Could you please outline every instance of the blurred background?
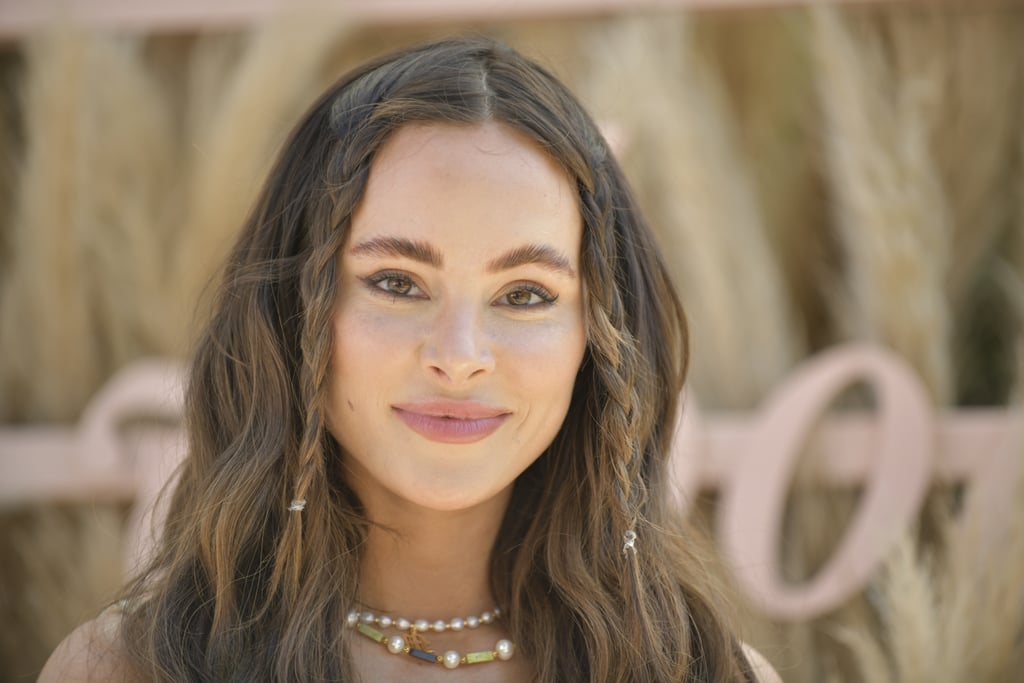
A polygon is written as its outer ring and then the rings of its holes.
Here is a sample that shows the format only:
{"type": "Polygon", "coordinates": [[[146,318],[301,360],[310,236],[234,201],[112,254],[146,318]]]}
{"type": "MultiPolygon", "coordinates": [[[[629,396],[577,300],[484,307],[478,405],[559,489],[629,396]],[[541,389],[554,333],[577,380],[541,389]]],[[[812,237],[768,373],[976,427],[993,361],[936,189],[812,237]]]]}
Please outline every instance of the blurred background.
{"type": "MultiPolygon", "coordinates": [[[[545,64],[569,84],[607,131],[656,229],[691,319],[695,348],[689,389],[706,412],[753,411],[799,362],[844,341],[869,341],[893,350],[914,368],[936,411],[1011,410],[1019,388],[1018,354],[1024,317],[1024,12],[1019,5],[996,2],[827,3],[807,7],[759,2],[452,2],[342,2],[329,14],[279,14],[260,2],[226,4],[232,11],[205,15],[180,2],[176,13],[155,3],[85,2],[62,14],[26,0],[5,0],[0,15],[0,429],[76,424],[91,398],[116,372],[145,357],[185,360],[200,309],[196,305],[247,211],[280,142],[315,96],[346,69],[387,50],[441,35],[470,32],[497,36],[545,64]]],[[[774,620],[738,599],[745,637],[762,650],[789,682],[1020,681],[1024,658],[1024,505],[1017,494],[1010,537],[982,564],[947,533],[964,487],[936,482],[916,524],[862,592],[827,614],[797,622],[774,620]]],[[[112,597],[123,576],[124,531],[132,500],[110,494],[98,500],[0,501],[0,681],[32,680],[58,640],[112,597]]],[[[856,487],[839,491],[799,476],[788,497],[783,562],[788,579],[803,581],[829,556],[860,498],[856,487]]],[[[713,516],[717,496],[704,493],[694,515],[713,516]]],[[[0,480],[10,472],[0,452],[0,480]]]]}

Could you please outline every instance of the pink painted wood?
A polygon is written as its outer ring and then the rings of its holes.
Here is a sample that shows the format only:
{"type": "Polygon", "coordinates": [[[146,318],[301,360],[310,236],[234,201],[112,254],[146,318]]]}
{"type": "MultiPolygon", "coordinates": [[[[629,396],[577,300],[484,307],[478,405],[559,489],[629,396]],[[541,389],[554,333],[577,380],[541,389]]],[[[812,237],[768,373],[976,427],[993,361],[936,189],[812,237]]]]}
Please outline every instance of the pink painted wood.
{"type": "Polygon", "coordinates": [[[878,348],[852,346],[829,351],[803,365],[771,396],[746,435],[747,446],[723,488],[720,504],[720,542],[749,598],[776,617],[799,620],[827,612],[841,604],[864,585],[897,540],[910,527],[931,479],[934,430],[927,392],[904,361],[878,348]],[[833,555],[816,576],[802,586],[786,583],[781,572],[780,544],[787,491],[809,431],[842,389],[859,380],[865,380],[874,388],[879,405],[877,446],[861,453],[866,467],[865,488],[858,512],[833,555]]]}

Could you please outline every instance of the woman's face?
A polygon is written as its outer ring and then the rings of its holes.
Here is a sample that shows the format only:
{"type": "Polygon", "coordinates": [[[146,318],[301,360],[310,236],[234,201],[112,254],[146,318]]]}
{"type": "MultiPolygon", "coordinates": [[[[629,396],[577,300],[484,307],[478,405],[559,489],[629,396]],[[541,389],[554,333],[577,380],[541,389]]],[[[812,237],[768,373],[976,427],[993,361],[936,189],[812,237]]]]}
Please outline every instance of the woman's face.
{"type": "Polygon", "coordinates": [[[575,190],[563,171],[531,141],[505,125],[489,122],[480,125],[418,124],[400,128],[378,152],[340,260],[339,296],[333,318],[334,334],[328,423],[342,448],[346,479],[371,513],[381,505],[410,505],[438,510],[460,510],[508,495],[512,482],[548,447],[565,417],[586,343],[579,258],[582,224],[575,190]]]}

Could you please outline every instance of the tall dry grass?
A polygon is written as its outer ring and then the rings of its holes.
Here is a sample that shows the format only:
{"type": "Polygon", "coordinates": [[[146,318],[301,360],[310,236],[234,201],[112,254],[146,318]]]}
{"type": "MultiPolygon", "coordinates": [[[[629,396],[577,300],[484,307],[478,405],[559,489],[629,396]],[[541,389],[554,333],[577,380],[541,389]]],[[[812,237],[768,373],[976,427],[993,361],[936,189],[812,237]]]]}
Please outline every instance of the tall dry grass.
{"type": "Polygon", "coordinates": [[[168,114],[158,87],[147,77],[139,38],[112,38],[63,29],[48,33],[28,44],[24,96],[25,154],[17,187],[10,242],[13,254],[0,286],[0,346],[6,359],[0,367],[0,414],[9,420],[69,420],[75,418],[87,399],[117,367],[153,347],[161,291],[159,254],[152,239],[170,175],[172,137],[168,114]]]}
{"type": "Polygon", "coordinates": [[[0,613],[4,617],[0,629],[0,680],[10,683],[34,681],[49,654],[74,626],[94,616],[104,602],[111,600],[121,581],[124,511],[123,506],[103,505],[89,506],[52,505],[2,511],[0,519],[0,613]]]}
{"type": "Polygon", "coordinates": [[[952,219],[954,259],[949,262],[946,287],[955,309],[960,308],[986,260],[991,256],[1014,213],[1011,188],[1016,154],[1015,143],[1020,127],[1021,109],[1014,96],[1021,88],[1020,30],[1024,29],[1021,14],[989,8],[974,11],[913,13],[893,11],[885,18],[894,53],[893,64],[900,82],[912,82],[916,74],[929,65],[940,70],[930,145],[952,219]]]}
{"type": "Polygon", "coordinates": [[[18,133],[20,126],[20,110],[15,91],[15,83],[17,70],[15,56],[0,54],[0,274],[4,271],[13,255],[9,242],[13,212],[13,198],[17,175],[17,161],[21,151],[21,144],[18,133]]]}
{"type": "Polygon", "coordinates": [[[758,199],[737,139],[734,119],[723,93],[720,80],[694,46],[689,21],[684,15],[656,15],[618,20],[596,30],[589,43],[590,76],[582,91],[598,117],[615,120],[626,132],[625,166],[658,230],[692,324],[694,344],[692,383],[704,407],[750,408],[756,404],[803,352],[793,309],[785,293],[786,286],[769,241],[758,199]]]}
{"type": "Polygon", "coordinates": [[[823,198],[811,53],[807,38],[810,18],[802,11],[778,11],[735,15],[711,13],[694,17],[695,38],[720,76],[736,128],[745,170],[751,177],[762,219],[786,285],[786,296],[792,303],[803,326],[793,332],[803,339],[807,349],[821,348],[834,341],[828,304],[820,285],[835,267],[833,235],[827,228],[827,208],[823,198]]]}
{"type": "Polygon", "coordinates": [[[1011,188],[1016,158],[1014,142],[1022,112],[1019,102],[1024,57],[1019,49],[1020,34],[1024,26],[1020,12],[992,6],[983,8],[962,8],[958,11],[915,13],[896,11],[886,14],[884,29],[890,37],[895,71],[910,74],[925,64],[936,64],[941,72],[934,130],[930,144],[952,219],[953,231],[952,254],[947,275],[947,294],[955,319],[955,353],[959,361],[956,375],[958,400],[972,402],[1005,401],[1013,363],[1010,345],[1019,331],[1008,324],[1011,320],[999,312],[1006,304],[997,284],[991,281],[994,263],[998,261],[1014,211],[1011,188]],[[979,357],[977,347],[987,347],[988,353],[979,357]]]}
{"type": "Polygon", "coordinates": [[[247,212],[277,150],[300,113],[310,104],[332,75],[324,71],[332,52],[347,31],[338,21],[317,21],[283,18],[258,28],[241,39],[241,44],[219,38],[201,41],[191,61],[184,145],[188,152],[183,164],[183,200],[185,213],[172,245],[167,281],[174,284],[168,309],[174,312],[162,337],[169,342],[162,351],[179,354],[187,348],[187,330],[192,329],[195,304],[228,249],[247,212]]]}
{"type": "Polygon", "coordinates": [[[829,179],[835,210],[835,224],[844,253],[844,268],[834,307],[846,336],[886,344],[913,363],[939,405],[948,403],[953,394],[951,339],[952,313],[944,290],[953,249],[953,221],[930,143],[937,124],[942,74],[940,64],[935,61],[909,65],[903,71],[895,69],[888,59],[883,37],[868,24],[831,8],[819,6],[814,13],[813,32],[829,179]]]}
{"type": "MultiPolygon", "coordinates": [[[[1005,520],[975,519],[979,509],[968,506],[961,518],[948,521],[946,542],[931,551],[922,551],[914,535],[907,536],[890,558],[875,588],[874,600],[881,618],[881,628],[875,631],[839,630],[839,636],[857,657],[860,680],[899,683],[958,683],[963,681],[996,682],[1017,680],[1024,664],[1024,477],[1024,468],[1017,467],[1016,485],[1009,488],[1011,507],[1005,520]],[[1001,530],[994,527],[993,522],[1006,522],[1001,530]]],[[[1018,423],[1012,457],[1019,459],[1024,434],[1018,423]]]]}

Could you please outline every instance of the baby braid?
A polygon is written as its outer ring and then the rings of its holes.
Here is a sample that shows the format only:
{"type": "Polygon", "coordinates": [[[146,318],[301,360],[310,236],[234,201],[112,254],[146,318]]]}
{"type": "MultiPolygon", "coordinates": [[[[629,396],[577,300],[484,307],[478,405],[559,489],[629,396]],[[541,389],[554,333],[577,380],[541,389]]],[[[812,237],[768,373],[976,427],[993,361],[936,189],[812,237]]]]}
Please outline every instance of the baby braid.
{"type": "Polygon", "coordinates": [[[597,173],[593,193],[581,191],[583,210],[590,229],[586,231],[583,250],[584,270],[587,274],[588,340],[595,361],[593,366],[600,391],[601,402],[597,415],[602,435],[603,462],[607,462],[612,469],[612,481],[619,504],[617,524],[620,536],[628,530],[636,530],[642,494],[637,484],[642,455],[639,451],[641,438],[635,419],[638,397],[636,386],[642,372],[637,343],[630,327],[623,298],[621,277],[614,266],[621,257],[615,228],[616,212],[605,174],[597,173]]]}

